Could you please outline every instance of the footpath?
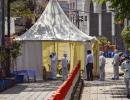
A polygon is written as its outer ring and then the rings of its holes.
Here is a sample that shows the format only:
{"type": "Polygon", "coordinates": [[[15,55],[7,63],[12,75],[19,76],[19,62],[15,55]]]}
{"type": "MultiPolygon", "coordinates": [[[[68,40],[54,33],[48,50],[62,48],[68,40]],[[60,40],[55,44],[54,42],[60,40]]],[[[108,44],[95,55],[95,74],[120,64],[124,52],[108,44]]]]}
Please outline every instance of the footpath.
{"type": "Polygon", "coordinates": [[[47,100],[49,96],[50,97],[52,93],[52,92],[56,90],[58,87],[59,86],[64,82],[60,80],[56,80],[58,81],[46,81],[44,82],[40,81],[42,82],[28,83],[18,84],[15,86],[9,89],[4,91],[1,93],[0,94],[0,100],[47,100]]]}
{"type": "Polygon", "coordinates": [[[100,81],[96,80],[92,81],[84,81],[84,86],[81,97],[81,100],[130,100],[130,99],[126,98],[126,93],[125,86],[123,78],[123,76],[120,76],[120,80],[111,80],[113,73],[112,63],[112,59],[111,58],[107,58],[106,61],[107,61],[105,69],[106,73],[106,80],[104,81],[100,81]]]}

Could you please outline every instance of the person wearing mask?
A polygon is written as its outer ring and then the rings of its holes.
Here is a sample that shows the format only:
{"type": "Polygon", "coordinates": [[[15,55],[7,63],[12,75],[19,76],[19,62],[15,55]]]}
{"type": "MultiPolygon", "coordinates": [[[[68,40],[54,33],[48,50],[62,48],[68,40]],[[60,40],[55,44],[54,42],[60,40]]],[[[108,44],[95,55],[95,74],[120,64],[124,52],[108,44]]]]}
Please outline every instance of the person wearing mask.
{"type": "Polygon", "coordinates": [[[86,61],[86,65],[87,79],[88,81],[92,81],[93,79],[93,56],[90,49],[89,51],[88,49],[87,54],[86,61]]]}
{"type": "Polygon", "coordinates": [[[102,81],[106,80],[105,79],[105,66],[106,60],[104,56],[103,57],[103,52],[101,50],[99,58],[99,65],[100,69],[99,67],[100,71],[100,76],[99,80],[102,81]]]}
{"type": "Polygon", "coordinates": [[[62,65],[62,77],[63,81],[67,79],[68,75],[68,65],[67,54],[64,54],[64,56],[61,61],[62,65]]]}
{"type": "Polygon", "coordinates": [[[124,79],[126,86],[127,93],[127,97],[130,98],[130,93],[129,95],[130,91],[129,89],[130,81],[129,83],[130,79],[130,57],[128,56],[126,56],[125,59],[121,65],[121,69],[123,70],[124,74],[124,79]]]}
{"type": "Polygon", "coordinates": [[[114,76],[113,74],[112,80],[118,80],[119,78],[119,68],[120,58],[117,50],[115,50],[115,52],[112,64],[113,64],[113,70],[114,76]]]}

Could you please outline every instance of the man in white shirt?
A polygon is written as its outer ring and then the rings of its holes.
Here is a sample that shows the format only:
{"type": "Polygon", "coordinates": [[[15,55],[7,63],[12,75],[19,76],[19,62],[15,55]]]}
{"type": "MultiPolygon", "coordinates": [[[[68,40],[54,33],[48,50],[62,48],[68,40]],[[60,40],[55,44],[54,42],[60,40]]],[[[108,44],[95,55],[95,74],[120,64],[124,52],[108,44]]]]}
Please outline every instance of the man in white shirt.
{"type": "Polygon", "coordinates": [[[86,70],[87,74],[87,80],[90,81],[91,80],[92,82],[93,78],[93,55],[91,54],[91,50],[89,50],[87,51],[86,64],[86,68],[87,72],[86,70]]]}
{"type": "Polygon", "coordinates": [[[123,70],[124,74],[124,80],[126,85],[127,95],[128,99],[130,96],[129,92],[130,93],[129,89],[130,81],[130,57],[128,56],[125,57],[126,60],[122,62],[124,63],[121,64],[121,69],[123,70]]]}
{"type": "Polygon", "coordinates": [[[104,56],[103,57],[103,52],[101,50],[99,58],[99,65],[100,69],[99,67],[100,71],[100,76],[99,80],[102,81],[106,80],[105,79],[105,66],[106,60],[104,56]]]}
{"type": "Polygon", "coordinates": [[[113,64],[113,70],[114,74],[112,79],[114,80],[118,80],[119,78],[119,68],[120,58],[117,50],[115,50],[115,53],[112,64],[113,64]]]}

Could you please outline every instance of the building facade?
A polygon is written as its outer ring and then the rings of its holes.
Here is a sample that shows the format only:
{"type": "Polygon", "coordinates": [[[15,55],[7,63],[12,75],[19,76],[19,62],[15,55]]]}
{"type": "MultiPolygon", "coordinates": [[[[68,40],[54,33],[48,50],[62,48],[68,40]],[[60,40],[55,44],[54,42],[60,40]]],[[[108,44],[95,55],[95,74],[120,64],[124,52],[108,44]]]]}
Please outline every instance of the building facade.
{"type": "Polygon", "coordinates": [[[109,8],[110,4],[110,3],[106,2],[108,3],[101,5],[97,3],[93,0],[78,0],[77,10],[79,10],[79,16],[83,16],[83,21],[80,21],[80,26],[79,28],[84,32],[89,35],[98,37],[103,36],[107,38],[111,43],[117,45],[117,49],[123,50],[122,49],[124,48],[123,41],[120,34],[121,34],[122,28],[123,30],[124,25],[121,25],[115,24],[115,16],[113,12],[111,12],[109,8]]]}
{"type": "MultiPolygon", "coordinates": [[[[124,27],[127,26],[125,22],[120,25],[115,23],[115,14],[109,10],[112,10],[109,8],[110,4],[110,2],[106,2],[106,3],[101,5],[95,2],[95,0],[57,0],[61,3],[60,4],[62,3],[61,7],[62,6],[66,3],[68,3],[68,5],[71,5],[72,1],[74,4],[72,5],[76,5],[74,7],[68,6],[69,10],[69,17],[72,22],[81,30],[85,33],[89,35],[98,37],[103,36],[107,38],[112,44],[117,45],[117,49],[124,50],[124,44],[123,40],[121,36],[121,32],[124,27]],[[70,10],[73,9],[75,10],[70,10]]],[[[63,9],[64,11],[66,10],[64,9],[63,9]]]]}

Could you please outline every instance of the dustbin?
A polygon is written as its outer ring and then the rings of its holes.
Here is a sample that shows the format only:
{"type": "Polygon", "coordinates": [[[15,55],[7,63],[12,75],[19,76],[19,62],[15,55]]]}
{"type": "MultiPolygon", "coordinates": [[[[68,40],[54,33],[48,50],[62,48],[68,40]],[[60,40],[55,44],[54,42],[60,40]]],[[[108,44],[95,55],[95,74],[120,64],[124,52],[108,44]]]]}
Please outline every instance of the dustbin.
{"type": "Polygon", "coordinates": [[[16,83],[23,83],[24,81],[24,75],[16,75],[15,77],[16,83]]]}

